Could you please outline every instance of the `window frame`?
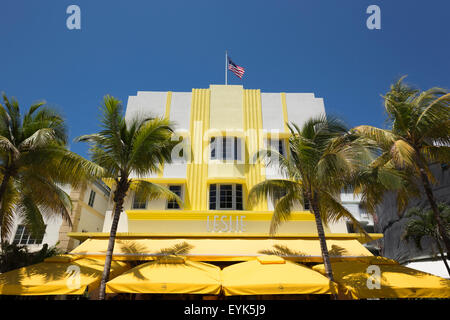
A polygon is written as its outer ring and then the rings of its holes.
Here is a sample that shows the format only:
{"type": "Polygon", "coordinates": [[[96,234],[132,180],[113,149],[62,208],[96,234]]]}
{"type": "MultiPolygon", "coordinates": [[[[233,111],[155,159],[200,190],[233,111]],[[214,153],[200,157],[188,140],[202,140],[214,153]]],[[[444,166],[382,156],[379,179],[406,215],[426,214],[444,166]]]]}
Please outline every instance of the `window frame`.
{"type": "Polygon", "coordinates": [[[208,206],[209,210],[235,210],[240,211],[244,210],[244,205],[243,186],[242,184],[230,183],[224,183],[220,184],[209,184],[209,202],[208,206]],[[231,186],[231,207],[227,207],[221,206],[226,203],[222,201],[221,196],[222,188],[231,186]],[[212,202],[212,198],[215,198],[214,202],[212,202]],[[213,189],[214,187],[214,193],[213,189]]]}
{"type": "Polygon", "coordinates": [[[234,136],[216,136],[210,138],[210,153],[209,151],[210,156],[210,160],[233,161],[238,161],[238,162],[242,161],[242,138],[234,136]]]}
{"type": "Polygon", "coordinates": [[[90,207],[94,207],[96,193],[92,188],[90,194],[88,202],[88,204],[90,207]]]}

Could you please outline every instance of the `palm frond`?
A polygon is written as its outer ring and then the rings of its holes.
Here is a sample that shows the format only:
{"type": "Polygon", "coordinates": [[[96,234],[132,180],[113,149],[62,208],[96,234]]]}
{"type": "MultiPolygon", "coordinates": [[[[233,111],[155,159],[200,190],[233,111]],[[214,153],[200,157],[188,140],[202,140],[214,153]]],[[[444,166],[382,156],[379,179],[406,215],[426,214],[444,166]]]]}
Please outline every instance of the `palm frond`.
{"type": "Polygon", "coordinates": [[[67,127],[63,118],[57,111],[49,107],[42,107],[35,112],[31,115],[25,116],[22,122],[22,133],[20,137],[20,142],[30,137],[38,131],[42,129],[51,129],[53,134],[53,140],[58,143],[62,145],[67,145],[67,127]]]}
{"type": "Polygon", "coordinates": [[[301,182],[296,182],[288,180],[280,179],[272,179],[263,181],[253,186],[249,192],[248,197],[248,206],[251,208],[259,202],[261,201],[265,201],[270,198],[271,200],[276,201],[281,198],[283,194],[303,194],[302,190],[302,186],[301,182]]]}
{"type": "MultiPolygon", "coordinates": [[[[415,124],[416,127],[420,127],[422,125],[422,121],[426,121],[425,125],[429,125],[430,120],[437,120],[448,119],[450,116],[450,93],[448,93],[442,89],[438,89],[431,92],[426,92],[427,95],[431,95],[431,99],[435,98],[436,94],[443,94],[427,105],[426,104],[424,110],[420,114],[415,124]]],[[[418,101],[419,103],[423,101],[418,101]]]]}
{"type": "Polygon", "coordinates": [[[103,105],[101,108],[102,116],[101,121],[101,125],[103,129],[99,134],[104,138],[101,145],[106,150],[104,151],[112,152],[121,159],[121,163],[125,163],[126,154],[127,150],[123,137],[126,132],[126,124],[122,114],[123,112],[122,103],[114,97],[108,95],[104,97],[103,105]]]}
{"type": "Polygon", "coordinates": [[[26,225],[27,229],[30,230],[32,237],[36,238],[45,233],[45,225],[42,214],[39,208],[30,196],[26,194],[22,194],[19,202],[17,208],[17,212],[22,221],[22,223],[26,225]]]}
{"type": "Polygon", "coordinates": [[[445,164],[446,163],[450,163],[450,147],[448,146],[425,146],[421,149],[421,153],[424,158],[430,163],[437,162],[445,164]]]}
{"type": "Polygon", "coordinates": [[[47,128],[43,128],[36,131],[29,137],[24,140],[19,144],[19,148],[23,151],[27,151],[35,149],[40,147],[44,147],[50,143],[54,143],[55,136],[55,132],[53,129],[47,128]]]}
{"type": "Polygon", "coordinates": [[[394,142],[391,148],[391,153],[392,159],[396,165],[400,168],[410,167],[414,167],[416,162],[417,156],[415,151],[413,147],[405,141],[400,139],[394,142]]]}
{"type": "Polygon", "coordinates": [[[2,200],[0,204],[0,226],[1,242],[7,241],[13,232],[13,228],[15,224],[15,212],[16,204],[19,198],[19,193],[15,187],[13,181],[10,180],[6,187],[6,190],[3,196],[2,200]]]}
{"type": "Polygon", "coordinates": [[[41,107],[45,105],[47,103],[44,101],[40,101],[42,102],[38,102],[31,105],[28,111],[25,115],[24,118],[24,122],[25,122],[32,117],[35,112],[41,107]]]}
{"type": "Polygon", "coordinates": [[[346,220],[350,222],[354,227],[358,231],[368,239],[371,240],[371,238],[361,225],[359,221],[341,204],[339,200],[335,199],[336,198],[326,192],[321,192],[319,195],[319,209],[322,216],[322,220],[326,226],[329,223],[334,223],[342,220],[346,220]]]}
{"type": "Polygon", "coordinates": [[[55,160],[55,165],[59,173],[54,175],[54,179],[59,183],[64,184],[69,184],[76,188],[82,185],[88,181],[93,181],[93,180],[101,178],[105,176],[105,171],[103,167],[82,157],[77,154],[67,150],[63,150],[60,157],[55,160]]]}
{"type": "Polygon", "coordinates": [[[104,169],[95,163],[85,159],[77,154],[70,151],[60,145],[54,144],[32,150],[22,152],[20,159],[17,164],[20,168],[21,175],[29,171],[45,177],[49,177],[56,182],[60,184],[69,184],[76,188],[81,186],[88,181],[104,177],[104,169]]]}
{"type": "Polygon", "coordinates": [[[133,179],[130,185],[130,190],[134,191],[139,197],[151,200],[160,199],[175,200],[181,208],[185,205],[184,204],[181,198],[166,187],[158,184],[143,180],[135,180],[133,179]]]}
{"type": "Polygon", "coordinates": [[[299,195],[299,193],[288,192],[288,193],[279,199],[276,203],[273,213],[272,217],[269,231],[271,235],[275,234],[277,229],[281,222],[289,220],[291,212],[295,205],[303,200],[303,197],[299,195]]]}
{"type": "Polygon", "coordinates": [[[157,171],[160,163],[170,163],[172,158],[171,155],[172,150],[178,142],[171,139],[173,134],[173,130],[169,121],[164,118],[157,118],[141,123],[140,127],[137,127],[130,142],[131,150],[128,165],[133,168],[138,176],[143,176],[157,171]]]}
{"type": "Polygon", "coordinates": [[[4,93],[3,96],[4,103],[6,107],[6,114],[8,123],[7,125],[9,130],[10,136],[11,137],[9,137],[13,144],[15,144],[15,141],[18,136],[19,138],[20,132],[20,122],[21,118],[20,114],[20,110],[18,102],[15,98],[9,99],[7,97],[4,93]]]}
{"type": "Polygon", "coordinates": [[[3,136],[0,136],[0,152],[10,155],[11,155],[13,159],[17,159],[19,157],[20,153],[20,151],[13,145],[9,139],[3,136]]]}
{"type": "Polygon", "coordinates": [[[356,127],[351,130],[361,136],[372,140],[376,142],[383,149],[387,149],[394,143],[396,139],[395,135],[390,132],[390,131],[370,126],[366,125],[362,125],[356,127]]]}
{"type": "Polygon", "coordinates": [[[71,226],[72,224],[70,214],[72,210],[72,202],[70,197],[64,190],[49,179],[45,179],[45,177],[29,174],[26,179],[22,179],[20,189],[23,190],[23,194],[32,201],[35,206],[39,208],[42,216],[49,218],[59,216],[71,226]]]}

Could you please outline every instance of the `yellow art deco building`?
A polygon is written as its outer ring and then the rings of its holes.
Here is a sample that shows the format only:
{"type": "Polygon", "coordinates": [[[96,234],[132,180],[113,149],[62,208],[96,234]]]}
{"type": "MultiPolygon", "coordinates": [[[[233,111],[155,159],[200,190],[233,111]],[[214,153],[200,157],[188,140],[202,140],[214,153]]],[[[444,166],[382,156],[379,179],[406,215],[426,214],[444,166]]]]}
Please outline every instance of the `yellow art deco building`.
{"type": "MultiPolygon", "coordinates": [[[[138,92],[136,96],[129,96],[126,113],[126,120],[135,116],[164,115],[174,122],[177,134],[182,141],[174,154],[175,162],[162,167],[160,173],[145,179],[165,185],[181,196],[185,204],[183,208],[179,208],[176,203],[164,201],[148,201],[136,198],[134,194],[129,195],[119,226],[118,232],[172,234],[189,233],[212,234],[264,234],[268,232],[273,207],[272,203],[262,203],[251,209],[246,202],[248,191],[256,184],[266,179],[281,178],[275,165],[267,166],[262,162],[254,159],[256,151],[270,147],[286,153],[286,144],[289,133],[286,123],[291,121],[300,125],[309,117],[325,113],[323,98],[317,98],[311,93],[263,93],[259,90],[244,89],[241,85],[212,85],[207,89],[194,89],[190,92],[138,92]]],[[[316,233],[313,215],[299,205],[291,220],[280,227],[279,233],[316,233]]],[[[331,227],[326,231],[337,233],[347,233],[345,222],[331,227]]],[[[111,212],[108,212],[103,231],[109,233],[111,212]]]]}
{"type": "MultiPolygon", "coordinates": [[[[247,204],[248,191],[256,184],[266,179],[283,178],[275,165],[267,165],[265,160],[256,160],[254,156],[258,150],[272,148],[286,155],[287,141],[290,134],[286,124],[292,121],[300,126],[312,116],[325,114],[324,99],[315,97],[314,93],[267,93],[252,89],[245,89],[240,85],[211,85],[206,89],[194,89],[190,92],[166,92],[140,91],[134,96],[129,96],[125,116],[128,121],[136,116],[165,116],[175,124],[176,138],[181,141],[173,155],[174,162],[160,167],[160,172],[148,177],[138,177],[167,186],[182,198],[184,206],[180,208],[176,202],[161,200],[148,201],[137,197],[132,193],[127,197],[118,227],[118,238],[173,238],[200,237],[206,239],[265,239],[269,237],[269,228],[274,206],[270,200],[251,208],[247,204]]],[[[314,217],[307,209],[298,204],[289,221],[284,222],[279,228],[275,238],[283,239],[309,239],[318,245],[314,217]]],[[[349,234],[345,221],[326,227],[328,239],[362,241],[358,234],[349,234]]],[[[112,206],[105,216],[103,233],[72,233],[72,237],[81,241],[91,237],[106,239],[111,227],[112,206]]],[[[361,245],[361,251],[371,254],[361,245]]],[[[375,239],[381,235],[374,235],[375,239]]]]}

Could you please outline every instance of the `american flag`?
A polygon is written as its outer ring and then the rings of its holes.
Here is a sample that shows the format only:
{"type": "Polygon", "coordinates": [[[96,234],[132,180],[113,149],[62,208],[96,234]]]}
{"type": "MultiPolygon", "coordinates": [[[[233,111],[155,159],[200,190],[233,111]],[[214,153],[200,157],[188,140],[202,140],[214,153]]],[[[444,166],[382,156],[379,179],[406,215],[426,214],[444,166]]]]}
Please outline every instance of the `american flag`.
{"type": "Polygon", "coordinates": [[[230,70],[237,76],[238,76],[241,80],[244,74],[245,70],[245,69],[237,65],[229,58],[228,59],[228,69],[230,70]]]}

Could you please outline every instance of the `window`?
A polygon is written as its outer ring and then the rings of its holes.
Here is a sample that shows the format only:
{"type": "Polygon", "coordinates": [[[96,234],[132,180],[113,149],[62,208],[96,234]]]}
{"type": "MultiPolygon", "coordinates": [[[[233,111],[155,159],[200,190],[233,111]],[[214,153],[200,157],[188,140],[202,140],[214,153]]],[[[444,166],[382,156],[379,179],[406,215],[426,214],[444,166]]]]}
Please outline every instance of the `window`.
{"type": "Polygon", "coordinates": [[[25,225],[19,225],[16,231],[16,233],[14,237],[13,244],[27,245],[34,244],[41,244],[45,233],[45,231],[41,234],[36,237],[33,237],[31,233],[26,227],[25,225]]]}
{"type": "Polygon", "coordinates": [[[210,141],[210,158],[213,160],[241,160],[241,139],[236,137],[213,137],[210,141]]]}
{"type": "Polygon", "coordinates": [[[269,139],[268,138],[267,143],[268,148],[269,148],[276,151],[281,154],[281,155],[286,156],[285,144],[285,140],[281,139],[269,139]]]}
{"type": "MultiPolygon", "coordinates": [[[[182,186],[180,185],[171,185],[170,187],[169,185],[169,190],[176,194],[177,195],[181,198],[182,198],[182,186]]],[[[179,209],[180,207],[176,200],[168,200],[167,203],[167,209],[179,209]]]]}
{"type": "Polygon", "coordinates": [[[220,187],[219,198],[220,199],[219,204],[219,208],[224,209],[232,209],[233,207],[233,185],[222,185],[218,187],[220,187]]]}
{"type": "Polygon", "coordinates": [[[133,206],[132,208],[135,209],[145,209],[146,207],[146,201],[145,197],[143,197],[135,193],[134,197],[133,206]]]}
{"type": "Polygon", "coordinates": [[[243,194],[242,185],[238,184],[225,184],[221,185],[212,184],[210,185],[209,202],[209,210],[243,210],[243,194]]]}
{"type": "Polygon", "coordinates": [[[88,204],[89,206],[93,207],[95,199],[96,192],[95,192],[92,190],[91,190],[89,199],[88,204]]]}

